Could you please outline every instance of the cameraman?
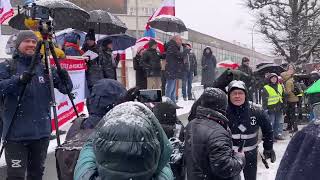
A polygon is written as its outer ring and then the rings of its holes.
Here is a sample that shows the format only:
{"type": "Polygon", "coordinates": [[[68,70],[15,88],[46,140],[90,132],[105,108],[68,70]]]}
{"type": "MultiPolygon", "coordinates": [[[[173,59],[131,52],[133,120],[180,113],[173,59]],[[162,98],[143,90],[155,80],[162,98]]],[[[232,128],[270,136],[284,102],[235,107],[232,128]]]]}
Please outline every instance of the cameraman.
{"type": "MultiPolygon", "coordinates": [[[[27,170],[27,180],[41,180],[44,172],[44,163],[46,158],[51,130],[50,103],[51,99],[49,79],[45,66],[41,61],[39,54],[33,73],[27,71],[32,62],[32,58],[35,53],[38,37],[31,31],[22,31],[17,35],[16,44],[16,50],[11,59],[0,64],[0,90],[1,94],[4,98],[4,108],[6,113],[0,114],[3,121],[3,139],[8,142],[5,145],[5,155],[7,167],[7,180],[24,180],[27,170]],[[18,111],[15,119],[13,119],[18,104],[18,97],[22,89],[26,84],[26,89],[18,111]]],[[[72,83],[66,70],[56,71],[54,68],[53,73],[54,88],[65,94],[72,90],[72,83]]]]}

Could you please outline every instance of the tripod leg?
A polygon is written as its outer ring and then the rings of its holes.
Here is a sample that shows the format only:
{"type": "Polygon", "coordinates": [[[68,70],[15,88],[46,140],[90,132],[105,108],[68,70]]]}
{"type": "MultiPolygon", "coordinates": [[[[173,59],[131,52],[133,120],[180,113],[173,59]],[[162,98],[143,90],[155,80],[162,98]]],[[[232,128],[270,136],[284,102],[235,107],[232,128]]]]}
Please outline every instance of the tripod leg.
{"type": "MultiPolygon", "coordinates": [[[[52,55],[58,71],[61,71],[61,66],[59,62],[55,52],[53,43],[50,40],[49,45],[50,51],[52,55]]],[[[77,117],[79,117],[79,113],[78,113],[77,109],[73,100],[74,98],[71,92],[72,91],[68,89],[68,94],[67,94],[70,100],[73,107],[74,111],[75,112],[77,117]]],[[[68,87],[65,81],[63,83],[66,88],[68,87]]]]}
{"type": "Polygon", "coordinates": [[[57,143],[58,146],[61,146],[60,137],[60,135],[58,123],[58,119],[56,105],[57,107],[56,102],[54,90],[54,86],[52,72],[51,64],[50,64],[48,56],[49,52],[49,45],[48,41],[45,41],[44,46],[45,44],[45,60],[47,67],[46,67],[49,74],[50,87],[51,99],[51,107],[52,105],[54,119],[56,131],[57,143]]]}

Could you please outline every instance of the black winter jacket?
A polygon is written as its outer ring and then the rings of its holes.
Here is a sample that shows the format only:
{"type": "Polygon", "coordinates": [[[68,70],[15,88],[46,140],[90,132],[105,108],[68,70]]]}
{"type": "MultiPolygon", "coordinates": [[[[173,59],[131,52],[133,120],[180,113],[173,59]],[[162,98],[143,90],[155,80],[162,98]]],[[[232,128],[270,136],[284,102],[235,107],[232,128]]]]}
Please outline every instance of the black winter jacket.
{"type": "Polygon", "coordinates": [[[110,49],[101,48],[99,51],[99,62],[101,65],[103,69],[104,78],[112,79],[117,80],[117,76],[116,71],[119,61],[118,57],[117,59],[116,57],[114,60],[112,52],[110,49]]]}
{"type": "Polygon", "coordinates": [[[194,53],[189,53],[185,56],[184,60],[184,64],[185,72],[189,72],[193,73],[194,76],[197,76],[197,61],[196,57],[194,53]]]}
{"type": "Polygon", "coordinates": [[[229,101],[229,105],[227,111],[227,117],[229,120],[229,126],[231,130],[232,134],[233,143],[234,147],[233,148],[236,152],[242,144],[245,139],[245,144],[243,150],[245,152],[253,150],[257,148],[259,128],[261,128],[263,136],[263,146],[265,150],[273,150],[273,130],[267,115],[266,113],[257,107],[250,106],[248,102],[244,105],[240,107],[232,105],[229,101]]]}
{"type": "Polygon", "coordinates": [[[167,46],[166,57],[166,61],[167,63],[165,68],[166,72],[166,78],[169,79],[183,79],[184,77],[184,64],[183,60],[186,55],[190,50],[186,50],[182,52],[181,53],[179,45],[173,40],[171,40],[167,43],[166,48],[167,46]]]}
{"type": "Polygon", "coordinates": [[[145,71],[147,75],[147,77],[160,77],[161,75],[160,76],[161,69],[161,65],[160,60],[161,62],[161,57],[159,53],[158,53],[156,49],[149,48],[148,50],[143,53],[142,60],[142,64],[145,71]]]}
{"type": "Polygon", "coordinates": [[[199,106],[197,110],[196,119],[192,120],[186,127],[185,148],[185,154],[188,180],[230,180],[238,177],[244,166],[244,157],[243,159],[237,156],[232,149],[232,142],[230,130],[228,130],[228,121],[226,117],[219,112],[199,106]]]}

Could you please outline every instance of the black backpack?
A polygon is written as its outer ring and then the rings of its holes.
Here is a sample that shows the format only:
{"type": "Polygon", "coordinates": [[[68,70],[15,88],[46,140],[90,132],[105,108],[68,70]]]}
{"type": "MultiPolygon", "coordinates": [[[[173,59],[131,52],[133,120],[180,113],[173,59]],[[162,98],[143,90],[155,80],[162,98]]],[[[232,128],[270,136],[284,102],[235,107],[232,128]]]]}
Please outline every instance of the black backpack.
{"type": "Polygon", "coordinates": [[[89,136],[91,135],[94,130],[95,129],[84,129],[81,127],[83,122],[87,119],[80,117],[76,119],[75,119],[67,134],[65,142],[59,147],[57,147],[55,153],[56,161],[56,165],[58,177],[59,180],[73,180],[74,172],[75,167],[80,153],[89,136]]]}

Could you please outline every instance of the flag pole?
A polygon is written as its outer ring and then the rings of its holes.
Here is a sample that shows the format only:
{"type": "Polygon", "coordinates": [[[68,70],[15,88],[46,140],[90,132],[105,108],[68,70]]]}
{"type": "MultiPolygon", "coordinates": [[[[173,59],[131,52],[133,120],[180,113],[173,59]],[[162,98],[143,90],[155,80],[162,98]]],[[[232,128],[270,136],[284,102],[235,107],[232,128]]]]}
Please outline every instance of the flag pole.
{"type": "Polygon", "coordinates": [[[139,5],[138,0],[135,0],[136,10],[136,14],[135,12],[136,18],[136,39],[140,38],[139,37],[139,31],[138,33],[139,26],[138,13],[139,9],[139,5]]]}

